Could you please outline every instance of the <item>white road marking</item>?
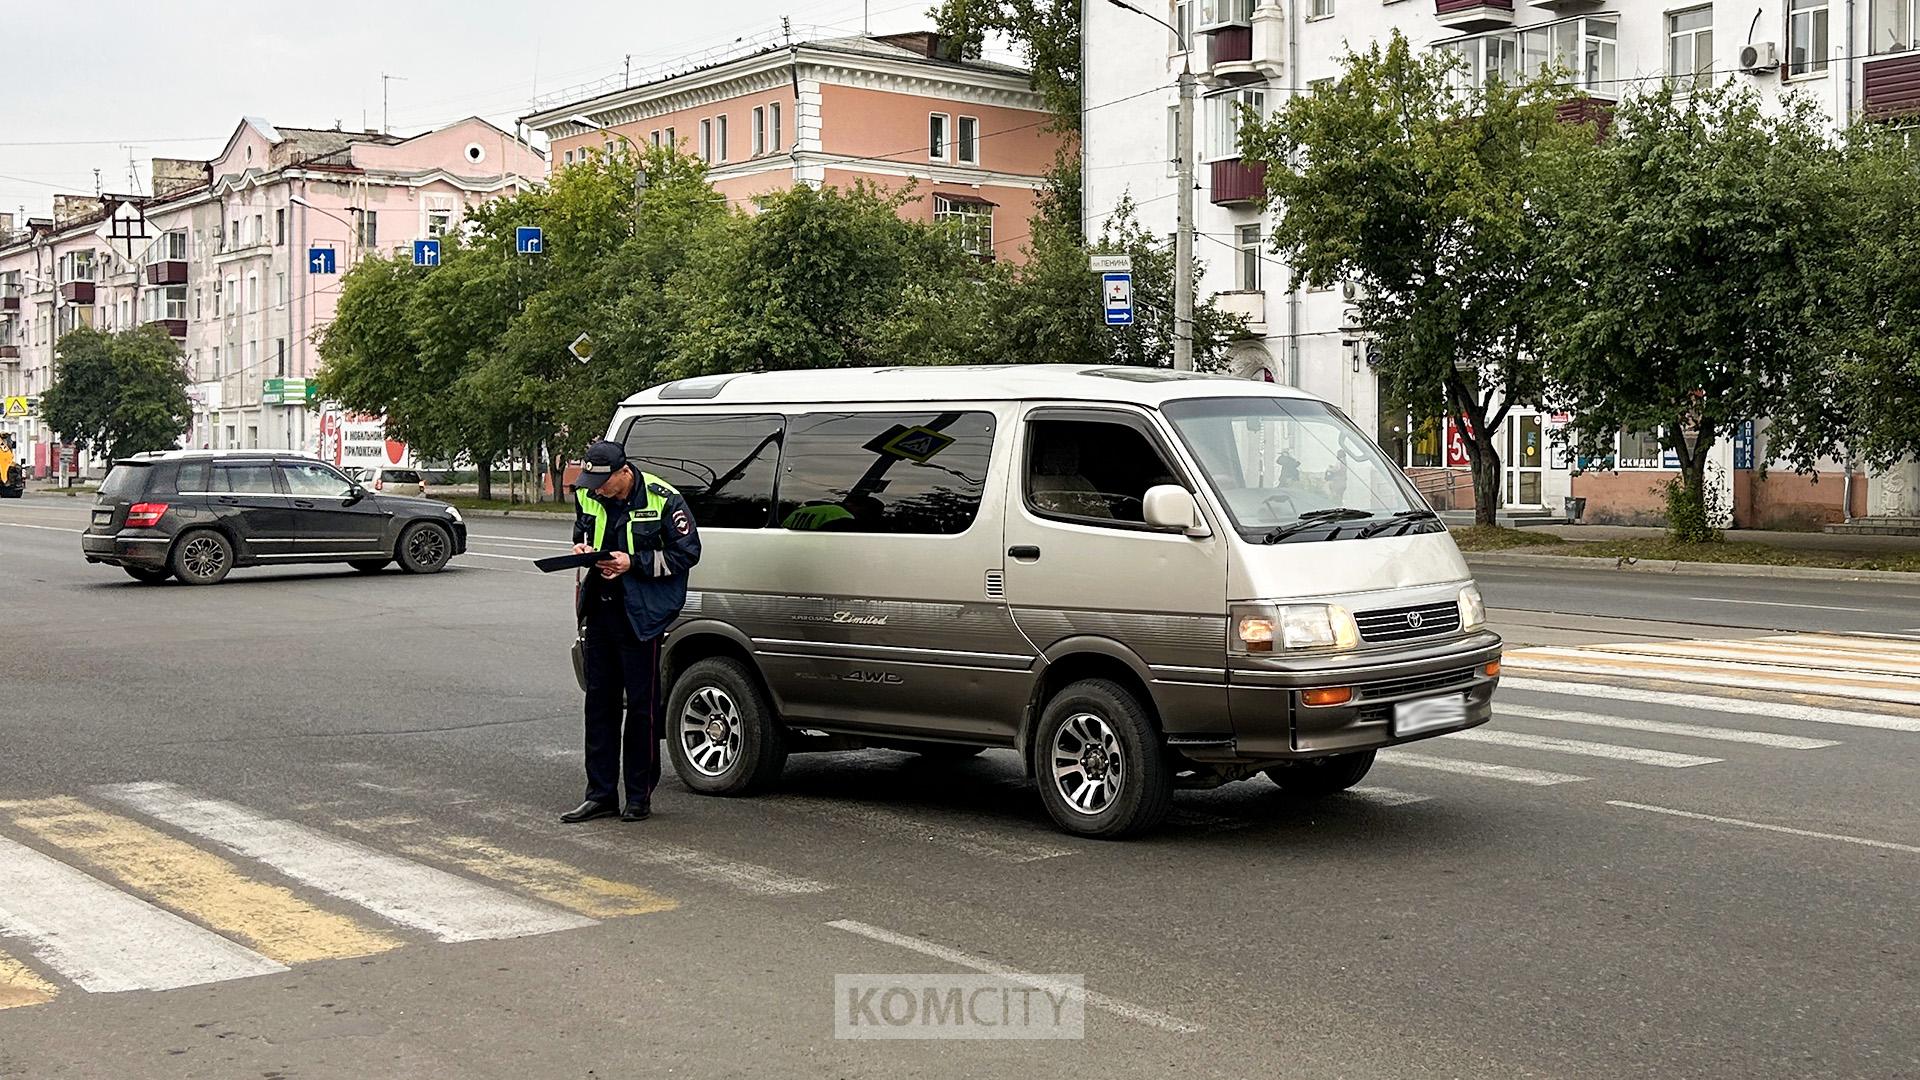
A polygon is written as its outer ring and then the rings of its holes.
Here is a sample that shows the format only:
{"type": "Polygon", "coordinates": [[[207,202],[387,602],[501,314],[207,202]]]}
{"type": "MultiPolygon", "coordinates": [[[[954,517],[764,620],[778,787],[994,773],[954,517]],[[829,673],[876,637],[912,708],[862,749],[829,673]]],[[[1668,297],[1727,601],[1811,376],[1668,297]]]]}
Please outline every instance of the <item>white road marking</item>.
{"type": "Polygon", "coordinates": [[[545,815],[523,808],[483,810],[477,816],[550,837],[558,836],[574,845],[618,856],[623,862],[658,867],[691,878],[761,896],[807,895],[829,891],[834,886],[749,862],[721,857],[650,836],[638,838],[631,829],[614,832],[561,824],[555,815],[545,815]]]}
{"type": "Polygon", "coordinates": [[[1537,708],[1502,704],[1497,710],[1500,715],[1714,740],[1746,743],[1784,749],[1807,750],[1839,745],[1837,741],[1771,733],[1624,717],[1607,716],[1566,710],[1537,708]]]}
{"type": "Polygon", "coordinates": [[[1670,657],[1637,659],[1629,654],[1549,648],[1525,650],[1507,654],[1502,665],[1515,670],[1550,671],[1799,693],[1901,704],[1920,704],[1920,680],[1888,678],[1846,678],[1814,675],[1805,669],[1670,657]]]}
{"type": "Polygon", "coordinates": [[[1683,768],[1715,763],[1723,759],[1635,747],[1505,731],[1492,731],[1480,728],[1451,734],[1448,738],[1532,750],[1610,759],[1668,768],[1683,768]]]}
{"type": "Polygon", "coordinates": [[[1716,660],[1723,660],[1742,666],[1765,665],[1799,669],[1804,674],[1843,675],[1875,675],[1905,677],[1920,675],[1920,657],[1883,650],[1865,651],[1858,648],[1837,648],[1763,639],[1746,641],[1704,641],[1631,644],[1610,644],[1601,649],[1606,653],[1716,660]]]}
{"type": "Polygon", "coordinates": [[[1821,605],[1709,597],[1696,597],[1687,598],[1697,602],[1759,606],[1769,606],[1800,609],[1864,613],[1873,613],[1882,609],[1821,605]]]}
{"type": "Polygon", "coordinates": [[[1669,705],[1711,712],[1763,716],[1816,723],[1909,732],[1920,732],[1920,718],[1841,710],[1783,702],[1709,696],[1594,683],[1563,682],[1507,676],[1500,684],[1502,690],[1669,705]]]}
{"type": "Polygon", "coordinates": [[[1802,829],[1618,800],[1607,800],[1608,805],[1639,810],[1671,816],[1803,837],[1830,840],[1920,855],[1920,846],[1802,829]]]}
{"type": "Polygon", "coordinates": [[[1016,972],[990,960],[949,947],[856,921],[843,919],[828,922],[828,926],[880,942],[893,945],[967,969],[1056,994],[1071,994],[1081,997],[1085,1005],[1133,1022],[1180,1034],[1197,1034],[1206,1030],[1203,1025],[1137,1004],[1039,975],[1016,972]]]}
{"type": "Polygon", "coordinates": [[[1567,783],[1588,781],[1590,777],[1457,759],[1396,750],[1389,756],[1383,756],[1378,760],[1382,763],[1518,783],[1533,786],[1552,786],[1567,783]]]}
{"type": "Polygon", "coordinates": [[[887,808],[850,804],[829,799],[800,796],[785,796],[763,800],[764,805],[786,811],[803,813],[807,818],[838,820],[853,826],[900,834],[910,839],[953,849],[969,855],[993,861],[1021,864],[1077,854],[1073,849],[1008,836],[997,830],[977,830],[918,819],[887,808]]]}
{"type": "Polygon", "coordinates": [[[542,540],[534,538],[501,536],[485,534],[468,533],[469,540],[483,540],[495,542],[509,546],[540,547],[557,546],[571,549],[571,542],[560,540],[542,540]]]}
{"type": "Polygon", "coordinates": [[[99,787],[98,793],[182,830],[223,845],[239,855],[260,861],[290,878],[448,942],[522,937],[594,925],[595,921],[292,822],[267,818],[237,804],[194,796],[168,783],[135,783],[99,787]]]}
{"type": "Polygon", "coordinates": [[[475,557],[512,560],[522,562],[537,562],[537,558],[533,557],[479,552],[470,549],[463,553],[462,557],[475,557]]]}
{"type": "Polygon", "coordinates": [[[50,531],[74,534],[83,534],[85,529],[74,529],[14,522],[0,522],[0,526],[4,526],[45,531],[50,531]]]}
{"type": "Polygon", "coordinates": [[[0,837],[0,935],[25,940],[39,959],[86,991],[99,993],[166,989],[283,972],[287,967],[173,914],[120,891],[31,848],[0,837]]]}
{"type": "Polygon", "coordinates": [[[1403,791],[1386,787],[1368,785],[1348,788],[1344,795],[1387,807],[1406,805],[1431,800],[1433,796],[1403,791]]]}

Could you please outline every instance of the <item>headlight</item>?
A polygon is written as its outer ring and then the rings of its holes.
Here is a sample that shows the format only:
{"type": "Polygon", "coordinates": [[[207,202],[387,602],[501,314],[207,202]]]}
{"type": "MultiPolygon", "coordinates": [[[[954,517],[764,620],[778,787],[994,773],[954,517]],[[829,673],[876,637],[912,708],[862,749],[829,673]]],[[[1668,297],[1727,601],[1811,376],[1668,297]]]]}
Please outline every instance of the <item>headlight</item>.
{"type": "Polygon", "coordinates": [[[1476,586],[1469,584],[1459,592],[1457,600],[1461,631],[1471,631],[1484,626],[1486,622],[1486,611],[1483,600],[1476,586]]]}
{"type": "Polygon", "coordinates": [[[457,508],[449,506],[447,512],[449,519],[455,523],[462,523],[465,521],[457,508]]]}
{"type": "Polygon", "coordinates": [[[1234,606],[1231,614],[1233,651],[1240,653],[1271,653],[1278,647],[1285,650],[1318,648],[1347,649],[1358,644],[1357,627],[1350,613],[1338,605],[1277,605],[1250,604],[1234,606]]]}

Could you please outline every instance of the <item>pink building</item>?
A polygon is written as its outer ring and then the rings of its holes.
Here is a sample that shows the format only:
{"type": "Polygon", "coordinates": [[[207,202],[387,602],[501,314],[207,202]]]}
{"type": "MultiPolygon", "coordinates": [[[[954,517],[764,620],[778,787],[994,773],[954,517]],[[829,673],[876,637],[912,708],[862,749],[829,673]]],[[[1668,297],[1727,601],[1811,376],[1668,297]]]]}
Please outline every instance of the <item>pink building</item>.
{"type": "MultiPolygon", "coordinates": [[[[468,209],[488,199],[528,189],[545,173],[544,160],[530,146],[482,120],[471,119],[407,139],[375,132],[283,128],[249,117],[238,125],[219,156],[209,162],[155,160],[152,196],[58,197],[53,219],[36,220],[0,239],[0,344],[0,387],[9,397],[34,398],[52,381],[54,341],[78,324],[112,330],[158,322],[181,344],[191,372],[194,413],[189,446],[317,449],[319,432],[305,385],[318,366],[315,334],[331,321],[344,272],[366,254],[410,250],[414,241],[455,229],[468,209]]],[[[0,419],[0,431],[13,431],[27,461],[44,474],[55,435],[31,415],[0,419]]]]}
{"type": "Polygon", "coordinates": [[[622,145],[673,145],[708,162],[710,181],[737,205],[749,206],[755,196],[803,183],[847,186],[860,179],[892,190],[912,185],[915,198],[901,212],[917,220],[954,220],[970,230],[982,255],[1017,259],[1047,171],[1062,143],[1026,70],[990,62],[946,60],[939,35],[916,33],[774,45],[698,69],[615,88],[563,92],[523,122],[550,137],[550,163],[554,169],[622,145]]]}

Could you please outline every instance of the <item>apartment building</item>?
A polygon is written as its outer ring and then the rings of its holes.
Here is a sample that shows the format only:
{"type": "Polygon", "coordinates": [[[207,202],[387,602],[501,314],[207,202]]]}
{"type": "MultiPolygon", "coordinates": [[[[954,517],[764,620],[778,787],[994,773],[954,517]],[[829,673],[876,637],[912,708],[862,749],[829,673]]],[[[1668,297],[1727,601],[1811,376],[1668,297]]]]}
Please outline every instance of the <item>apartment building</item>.
{"type": "Polygon", "coordinates": [[[900,211],[914,220],[952,220],[966,229],[969,245],[984,257],[1017,259],[1047,171],[1062,142],[1025,70],[997,63],[952,59],[939,34],[917,33],[747,45],[738,56],[614,88],[556,95],[523,123],[549,137],[553,169],[628,146],[675,146],[706,161],[713,186],[737,205],[751,209],[753,198],[800,184],[848,186],[860,180],[893,190],[912,185],[915,198],[900,211]]]}
{"type": "Polygon", "coordinates": [[[333,129],[283,128],[250,116],[238,124],[219,155],[207,162],[156,159],[150,195],[58,196],[53,217],[31,221],[0,238],[0,387],[27,406],[22,416],[0,417],[0,431],[12,431],[32,472],[44,476],[56,469],[55,438],[31,408],[53,379],[54,345],[63,332],[82,325],[114,330],[150,323],[162,325],[184,350],[195,414],[186,441],[190,446],[319,448],[309,380],[318,368],[317,333],[331,321],[344,273],[363,256],[411,249],[412,242],[456,229],[467,210],[485,200],[526,190],[544,175],[545,160],[525,142],[477,118],[411,137],[333,129]]]}
{"type": "MultiPolygon", "coordinates": [[[[1861,116],[1897,118],[1920,108],[1920,0],[1676,0],[1662,5],[1635,0],[1162,0],[1145,8],[1181,30],[1181,35],[1112,4],[1085,5],[1084,145],[1088,231],[1094,233],[1124,196],[1134,200],[1144,221],[1161,233],[1174,229],[1173,142],[1174,79],[1187,62],[1204,82],[1197,123],[1196,257],[1205,263],[1204,289],[1249,320],[1252,337],[1235,345],[1229,359],[1237,374],[1296,385],[1339,404],[1362,426],[1371,426],[1438,503],[1471,506],[1464,447],[1452,429],[1382,412],[1365,334],[1353,316],[1351,288],[1295,289],[1289,269],[1265,248],[1271,225],[1257,208],[1264,174],[1238,156],[1237,104],[1270,113],[1292,95],[1339,76],[1341,56],[1399,30],[1418,47],[1455,52],[1470,75],[1516,78],[1549,62],[1572,71],[1575,85],[1598,100],[1616,100],[1644,83],[1668,78],[1741,80],[1772,101],[1787,93],[1808,95],[1839,125],[1861,116]]],[[[1675,465],[1648,433],[1622,432],[1614,469],[1580,469],[1555,447],[1554,432],[1568,416],[1517,408],[1498,437],[1505,467],[1503,510],[1559,512],[1565,495],[1586,496],[1588,520],[1648,521],[1660,510],[1652,489],[1675,465]]],[[[1910,466],[1881,477],[1848,476],[1840,462],[1823,462],[1821,480],[1755,468],[1766,459],[1764,421],[1721,443],[1712,469],[1743,527],[1838,520],[1843,513],[1920,513],[1920,472],[1910,466]]]]}

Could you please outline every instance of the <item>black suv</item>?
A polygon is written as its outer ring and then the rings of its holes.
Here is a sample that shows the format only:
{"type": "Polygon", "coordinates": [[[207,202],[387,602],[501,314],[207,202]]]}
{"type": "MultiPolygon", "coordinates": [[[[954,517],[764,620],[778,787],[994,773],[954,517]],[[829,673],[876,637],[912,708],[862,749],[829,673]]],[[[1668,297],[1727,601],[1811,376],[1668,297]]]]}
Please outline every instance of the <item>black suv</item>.
{"type": "Polygon", "coordinates": [[[99,491],[81,546],[87,562],[120,566],[140,582],[158,583],[173,575],[189,585],[219,583],[233,567],[293,563],[343,562],[359,571],[376,572],[395,560],[412,573],[435,573],[466,548],[466,529],[458,510],[436,501],[373,494],[325,462],[298,454],[270,451],[179,451],[140,455],[115,462],[99,491]]]}

